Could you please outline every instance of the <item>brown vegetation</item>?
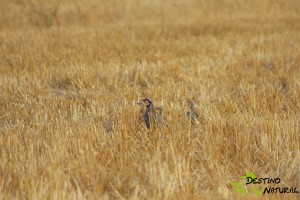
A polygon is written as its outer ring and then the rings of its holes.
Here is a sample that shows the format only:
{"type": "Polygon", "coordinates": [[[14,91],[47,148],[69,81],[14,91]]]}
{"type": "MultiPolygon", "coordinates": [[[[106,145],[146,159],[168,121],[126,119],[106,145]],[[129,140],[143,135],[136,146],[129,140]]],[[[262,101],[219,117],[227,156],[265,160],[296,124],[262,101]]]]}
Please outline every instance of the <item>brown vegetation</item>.
{"type": "MultiPolygon", "coordinates": [[[[300,4],[298,0],[252,0],[212,0],[206,1],[188,0],[132,0],[126,1],[60,0],[1,0],[0,5],[0,199],[219,199],[246,199],[232,189],[231,182],[240,180],[246,172],[252,172],[260,177],[280,177],[284,186],[300,188],[300,88],[300,4]],[[140,109],[136,102],[148,96],[155,101],[155,105],[163,107],[164,118],[168,124],[168,128],[148,130],[140,119],[140,109]],[[186,114],[188,107],[185,103],[192,98],[198,113],[198,123],[192,125],[186,114]]],[[[297,199],[297,194],[263,195],[264,199],[297,199]]],[[[248,198],[253,199],[253,195],[249,193],[248,198]]]]}

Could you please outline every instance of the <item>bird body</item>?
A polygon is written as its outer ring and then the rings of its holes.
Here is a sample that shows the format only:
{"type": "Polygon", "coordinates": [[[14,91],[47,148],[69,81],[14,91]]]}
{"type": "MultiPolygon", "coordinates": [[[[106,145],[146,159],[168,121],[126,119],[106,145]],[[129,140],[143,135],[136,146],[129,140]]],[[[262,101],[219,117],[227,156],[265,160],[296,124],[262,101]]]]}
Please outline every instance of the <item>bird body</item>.
{"type": "Polygon", "coordinates": [[[163,123],[162,108],[160,107],[155,107],[152,100],[148,98],[146,98],[142,100],[146,105],[146,109],[144,115],[144,121],[148,129],[149,129],[154,126],[158,124],[162,124],[163,123]]]}
{"type": "Polygon", "coordinates": [[[189,109],[186,113],[186,115],[190,120],[192,125],[195,125],[199,123],[197,119],[199,118],[199,114],[195,111],[195,105],[193,101],[192,100],[188,100],[187,103],[189,107],[189,109]]]}
{"type": "MultiPolygon", "coordinates": [[[[161,125],[166,125],[164,126],[168,127],[168,124],[166,124],[163,118],[163,113],[162,115],[163,110],[162,107],[155,107],[153,102],[150,98],[146,98],[137,104],[141,106],[140,113],[140,120],[145,122],[147,128],[150,129],[157,126],[162,127],[161,125]]],[[[199,120],[200,116],[197,111],[196,111],[194,102],[192,100],[188,100],[187,102],[189,110],[185,113],[192,125],[199,125],[199,120]]]]}
{"type": "Polygon", "coordinates": [[[163,111],[162,107],[156,107],[155,110],[156,108],[157,117],[157,121],[161,124],[165,123],[164,122],[162,112],[163,111]]]}
{"type": "Polygon", "coordinates": [[[151,122],[152,124],[156,119],[156,111],[153,103],[151,99],[147,98],[143,99],[142,101],[146,103],[146,109],[144,115],[144,120],[146,125],[149,130],[151,126],[151,122]]]}

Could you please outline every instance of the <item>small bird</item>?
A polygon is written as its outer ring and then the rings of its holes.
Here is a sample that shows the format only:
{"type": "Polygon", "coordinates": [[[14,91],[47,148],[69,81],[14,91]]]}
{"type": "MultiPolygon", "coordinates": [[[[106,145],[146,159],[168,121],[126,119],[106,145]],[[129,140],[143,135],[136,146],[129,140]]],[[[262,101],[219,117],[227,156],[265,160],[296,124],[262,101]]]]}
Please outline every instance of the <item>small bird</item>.
{"type": "Polygon", "coordinates": [[[152,101],[150,98],[146,98],[141,101],[145,103],[146,103],[146,110],[144,114],[144,120],[146,125],[149,130],[150,128],[150,124],[154,122],[156,119],[156,114],[157,116],[156,110],[152,101]]]}
{"type": "Polygon", "coordinates": [[[163,108],[160,106],[155,108],[157,115],[157,122],[159,123],[159,127],[161,128],[166,127],[168,127],[168,125],[166,121],[164,120],[162,112],[163,112],[163,108]]]}
{"type": "Polygon", "coordinates": [[[163,124],[164,122],[162,113],[163,109],[162,107],[155,107],[155,108],[157,115],[157,119],[160,124],[163,124]]]}
{"type": "Polygon", "coordinates": [[[192,125],[195,125],[199,123],[197,119],[199,118],[199,114],[198,114],[196,110],[195,112],[195,105],[193,101],[192,100],[188,100],[187,103],[189,107],[189,110],[186,112],[186,116],[190,119],[192,125]]]}

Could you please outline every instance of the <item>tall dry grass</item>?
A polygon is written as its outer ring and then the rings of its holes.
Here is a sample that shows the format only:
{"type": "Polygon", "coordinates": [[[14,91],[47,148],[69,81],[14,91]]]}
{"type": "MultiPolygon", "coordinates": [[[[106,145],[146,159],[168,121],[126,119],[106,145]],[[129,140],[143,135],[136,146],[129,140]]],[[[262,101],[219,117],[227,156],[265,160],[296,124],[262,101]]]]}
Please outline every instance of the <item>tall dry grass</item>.
{"type": "MultiPolygon", "coordinates": [[[[252,172],[260,177],[280,177],[284,186],[300,188],[300,120],[299,116],[300,86],[300,4],[298,0],[279,1],[213,0],[208,1],[158,0],[103,1],[55,0],[40,1],[36,0],[1,0],[0,5],[0,73],[0,199],[246,199],[253,199],[254,195],[243,196],[232,189],[231,182],[240,181],[245,172],[252,172]],[[168,127],[148,131],[139,118],[139,108],[136,103],[146,96],[152,98],[157,106],[163,106],[168,127]],[[200,122],[193,126],[185,115],[187,99],[194,99],[200,122]]],[[[300,194],[266,194],[261,199],[298,199],[300,194]]]]}

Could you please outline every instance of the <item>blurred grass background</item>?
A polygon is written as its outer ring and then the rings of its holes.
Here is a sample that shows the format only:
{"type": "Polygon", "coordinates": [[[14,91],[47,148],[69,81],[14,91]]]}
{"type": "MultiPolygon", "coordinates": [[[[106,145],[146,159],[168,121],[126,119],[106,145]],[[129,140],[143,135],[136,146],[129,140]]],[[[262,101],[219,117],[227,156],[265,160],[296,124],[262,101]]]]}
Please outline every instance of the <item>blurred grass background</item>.
{"type": "MultiPolygon", "coordinates": [[[[247,196],[234,192],[231,183],[240,181],[245,172],[252,172],[259,177],[280,177],[283,186],[300,188],[299,166],[300,162],[299,113],[300,47],[300,4],[298,0],[278,1],[214,0],[204,1],[188,0],[121,1],[33,0],[0,0],[0,195],[1,199],[199,199],[253,199],[254,193],[247,196]],[[164,107],[164,117],[168,124],[167,128],[148,131],[139,118],[139,108],[136,103],[145,97],[153,98],[155,105],[164,107]],[[199,124],[193,126],[186,117],[187,99],[193,99],[199,114],[199,124]]],[[[262,199],[297,199],[297,195],[274,194],[266,196],[262,199]]]]}

